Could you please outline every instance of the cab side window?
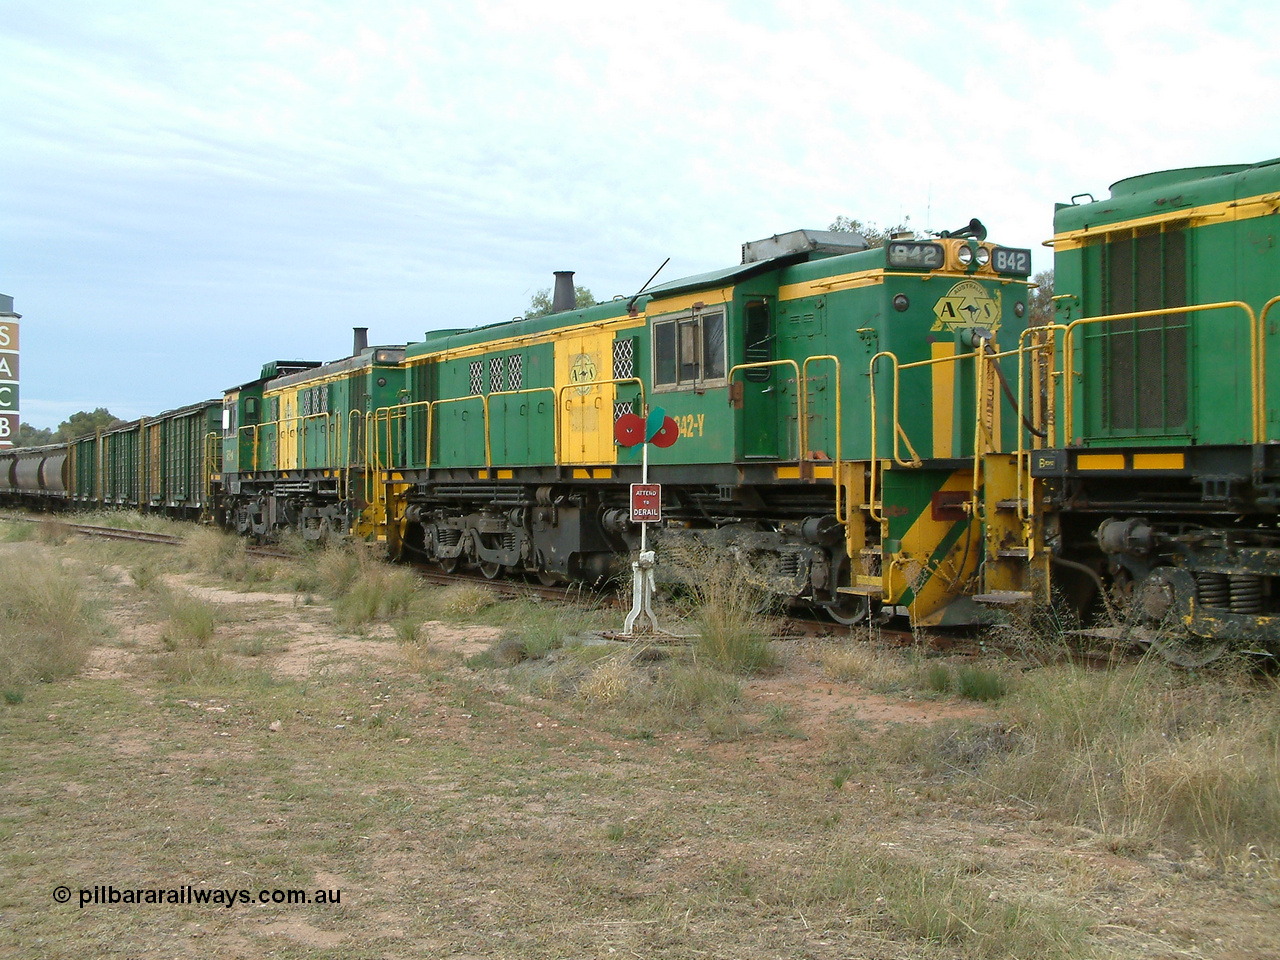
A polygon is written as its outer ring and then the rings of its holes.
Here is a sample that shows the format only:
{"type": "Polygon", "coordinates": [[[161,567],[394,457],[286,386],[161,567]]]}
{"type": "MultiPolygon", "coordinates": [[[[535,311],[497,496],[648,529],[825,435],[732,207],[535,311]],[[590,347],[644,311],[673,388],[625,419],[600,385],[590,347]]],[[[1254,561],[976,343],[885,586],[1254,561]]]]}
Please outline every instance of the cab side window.
{"type": "Polygon", "coordinates": [[[688,388],[714,381],[723,381],[726,375],[725,326],[725,314],[722,308],[658,321],[652,327],[654,366],[653,382],[655,389],[673,389],[688,388]]]}

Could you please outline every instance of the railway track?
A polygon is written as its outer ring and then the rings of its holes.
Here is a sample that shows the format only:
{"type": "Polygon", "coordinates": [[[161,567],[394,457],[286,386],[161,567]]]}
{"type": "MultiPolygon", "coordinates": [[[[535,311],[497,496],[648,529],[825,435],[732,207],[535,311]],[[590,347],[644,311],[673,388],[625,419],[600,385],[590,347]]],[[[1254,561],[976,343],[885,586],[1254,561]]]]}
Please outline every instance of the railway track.
{"type": "MultiPolygon", "coordinates": [[[[619,593],[578,583],[549,586],[529,581],[488,578],[463,572],[446,573],[431,563],[415,562],[410,565],[424,583],[442,587],[464,584],[482,588],[503,596],[532,597],[551,602],[574,604],[593,603],[623,609],[627,604],[619,593]]],[[[1014,650],[996,635],[944,634],[918,632],[881,625],[875,631],[878,642],[895,647],[923,646],[929,650],[978,659],[997,651],[1014,654],[1014,650]]],[[[130,529],[35,518],[4,517],[0,520],[48,524],[77,535],[91,538],[179,546],[186,539],[178,535],[130,529]]],[[[778,618],[777,639],[847,637],[858,629],[837,625],[817,615],[809,616],[793,613],[778,618]]],[[[246,552],[253,557],[298,560],[296,553],[269,546],[246,544],[246,552]]],[[[1117,652],[1081,650],[1073,654],[1085,661],[1115,660],[1117,652]]],[[[625,639],[620,632],[608,634],[615,639],[625,639]]],[[[667,641],[680,643],[683,639],[675,636],[667,641]]]]}
{"type": "MultiPolygon", "coordinates": [[[[140,530],[35,518],[4,517],[0,520],[16,523],[35,523],[66,531],[72,534],[95,539],[151,543],[172,546],[178,546],[185,542],[184,536],[140,530]]],[[[246,551],[252,556],[286,559],[293,559],[294,555],[278,548],[266,546],[247,544],[246,551]]]]}

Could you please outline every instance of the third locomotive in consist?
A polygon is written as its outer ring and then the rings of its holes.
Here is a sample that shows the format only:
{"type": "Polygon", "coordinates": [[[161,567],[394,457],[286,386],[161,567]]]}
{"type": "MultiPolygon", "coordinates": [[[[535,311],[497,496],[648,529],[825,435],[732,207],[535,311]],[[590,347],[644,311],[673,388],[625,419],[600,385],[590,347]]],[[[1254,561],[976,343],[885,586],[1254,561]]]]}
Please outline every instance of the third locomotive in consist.
{"type": "MultiPolygon", "coordinates": [[[[1257,164],[1175,170],[1120,180],[1107,200],[1080,197],[1056,210],[1054,239],[1057,303],[1054,446],[1033,458],[1033,472],[1046,485],[1047,547],[1054,557],[1083,564],[1142,620],[1179,623],[1213,652],[1219,639],[1280,650],[1280,530],[1280,313],[1275,309],[1280,288],[1280,160],[1257,164]]],[[[1077,594],[1095,589],[1062,564],[1063,585],[1077,594]]]]}
{"type": "Polygon", "coordinates": [[[980,222],[930,238],[902,237],[870,250],[857,234],[798,231],[743,245],[740,264],[584,309],[573,308],[571,275],[560,277],[555,313],[472,329],[431,331],[418,343],[368,347],[359,339],[350,357],[328,364],[277,361],[224,397],[59,447],[9,452],[0,457],[0,493],[200,512],[259,537],[290,525],[311,537],[346,534],[385,540],[392,556],[556,580],[605,578],[638,542],[627,512],[627,484],[640,479],[640,450],[614,442],[617,418],[661,406],[680,428],[678,444],[649,450],[651,479],[663,484],[664,538],[690,537],[753,563],[777,598],[819,605],[846,622],[883,610],[925,625],[978,623],[1007,608],[1063,601],[1082,611],[1104,606],[1184,632],[1195,656],[1211,655],[1225,641],[1280,650],[1280,532],[1280,344],[1278,340],[1280,162],[1171,171],[1119,181],[1105,201],[1078,196],[1055,217],[1056,317],[1028,326],[1029,250],[990,243],[980,222]],[[168,463],[199,478],[166,478],[168,463]]]}

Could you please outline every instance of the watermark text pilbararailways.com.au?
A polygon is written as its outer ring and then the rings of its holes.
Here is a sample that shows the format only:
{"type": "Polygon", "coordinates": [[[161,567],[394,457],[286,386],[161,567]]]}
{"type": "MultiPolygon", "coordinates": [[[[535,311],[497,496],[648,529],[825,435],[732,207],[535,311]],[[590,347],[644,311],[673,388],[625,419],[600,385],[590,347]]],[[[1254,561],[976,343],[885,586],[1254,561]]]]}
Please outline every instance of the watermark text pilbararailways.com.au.
{"type": "Polygon", "coordinates": [[[341,889],[297,889],[265,888],[254,890],[185,885],[173,887],[119,887],[109,884],[74,890],[63,884],[53,890],[53,899],[58,903],[68,903],[75,899],[80,909],[104,905],[180,905],[218,907],[229,909],[239,906],[266,905],[341,905],[341,889]]]}

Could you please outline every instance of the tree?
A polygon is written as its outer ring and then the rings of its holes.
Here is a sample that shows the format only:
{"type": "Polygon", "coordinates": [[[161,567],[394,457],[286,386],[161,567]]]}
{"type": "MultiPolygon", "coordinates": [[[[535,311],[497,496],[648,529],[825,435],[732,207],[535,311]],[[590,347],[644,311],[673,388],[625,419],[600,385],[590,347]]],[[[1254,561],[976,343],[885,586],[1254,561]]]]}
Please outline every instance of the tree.
{"type": "Polygon", "coordinates": [[[67,420],[62,422],[53,438],[54,442],[63,442],[94,434],[99,429],[106,429],[126,422],[111,414],[106,408],[99,407],[91,412],[80,411],[71,415],[67,420]]]}
{"type": "MultiPolygon", "coordinates": [[[[533,319],[549,315],[553,312],[551,290],[550,288],[544,288],[533,295],[524,313],[525,319],[533,319]]],[[[579,309],[597,304],[597,302],[590,290],[583,286],[575,286],[575,308],[579,309]]]]}
{"type": "Polygon", "coordinates": [[[910,238],[914,238],[918,235],[910,225],[910,217],[905,217],[901,224],[883,228],[873,222],[866,222],[840,215],[829,225],[828,230],[835,232],[849,232],[862,234],[871,248],[881,247],[896,235],[905,234],[910,238]]]}
{"type": "Polygon", "coordinates": [[[1029,316],[1028,320],[1029,324],[1035,326],[1053,323],[1055,319],[1054,286],[1054,273],[1051,269],[1035,274],[1032,279],[1033,288],[1029,290],[1028,303],[1029,316]]]}
{"type": "Polygon", "coordinates": [[[15,441],[14,445],[18,447],[29,447],[45,445],[53,442],[53,431],[47,428],[43,429],[36,429],[30,423],[22,422],[19,429],[19,434],[15,441]]]}

